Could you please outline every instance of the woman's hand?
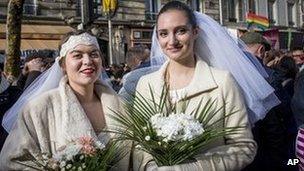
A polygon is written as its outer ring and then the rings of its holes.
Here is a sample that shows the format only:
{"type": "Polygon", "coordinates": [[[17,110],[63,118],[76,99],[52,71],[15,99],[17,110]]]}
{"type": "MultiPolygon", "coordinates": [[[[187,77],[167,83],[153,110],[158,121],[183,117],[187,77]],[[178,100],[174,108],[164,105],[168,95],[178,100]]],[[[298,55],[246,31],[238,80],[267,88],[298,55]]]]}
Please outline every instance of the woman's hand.
{"type": "Polygon", "coordinates": [[[197,163],[199,162],[193,162],[176,165],[170,166],[164,166],[158,167],[155,161],[150,161],[146,166],[146,171],[201,171],[204,169],[197,163]]]}
{"type": "Polygon", "coordinates": [[[148,163],[146,167],[146,171],[172,171],[176,170],[174,168],[174,166],[164,166],[158,167],[155,161],[152,161],[148,163]]]}

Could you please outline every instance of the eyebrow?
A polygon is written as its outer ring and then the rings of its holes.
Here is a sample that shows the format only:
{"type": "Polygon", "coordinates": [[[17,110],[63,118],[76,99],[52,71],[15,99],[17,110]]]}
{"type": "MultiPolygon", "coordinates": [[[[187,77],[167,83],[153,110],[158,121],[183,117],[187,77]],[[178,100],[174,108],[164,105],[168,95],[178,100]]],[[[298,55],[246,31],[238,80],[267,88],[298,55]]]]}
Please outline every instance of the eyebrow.
{"type": "MultiPolygon", "coordinates": [[[[77,50],[73,50],[69,53],[85,53],[83,51],[77,50]]],[[[99,52],[97,51],[99,50],[95,49],[90,52],[88,53],[99,52]]]]}
{"type": "MultiPolygon", "coordinates": [[[[188,28],[188,24],[186,25],[181,25],[174,28],[174,29],[187,28],[188,28]]],[[[167,29],[161,29],[157,30],[157,32],[169,30],[167,29]]]]}

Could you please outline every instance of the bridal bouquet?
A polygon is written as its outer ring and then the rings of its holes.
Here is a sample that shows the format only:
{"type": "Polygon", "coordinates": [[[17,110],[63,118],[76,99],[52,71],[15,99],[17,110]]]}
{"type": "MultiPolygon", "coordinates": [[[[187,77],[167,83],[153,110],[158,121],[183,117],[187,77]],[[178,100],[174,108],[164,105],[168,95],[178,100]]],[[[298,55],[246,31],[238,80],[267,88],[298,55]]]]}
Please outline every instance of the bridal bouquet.
{"type": "Polygon", "coordinates": [[[230,116],[237,112],[233,110],[231,112],[223,114],[225,106],[215,108],[216,100],[208,100],[204,105],[201,99],[196,109],[190,113],[185,113],[186,110],[189,103],[184,103],[182,112],[177,112],[175,105],[170,104],[167,95],[167,90],[163,89],[160,96],[159,101],[157,101],[150,86],[150,93],[151,99],[147,99],[139,93],[131,99],[133,100],[124,103],[125,113],[114,111],[112,118],[118,122],[117,126],[110,131],[121,134],[121,140],[130,140],[134,142],[135,148],[151,154],[158,166],[170,166],[180,164],[194,159],[193,157],[204,147],[218,138],[230,134],[235,134],[241,127],[228,127],[216,126],[224,121],[226,117],[230,116]],[[219,114],[223,116],[219,119],[212,119],[219,114]]]}
{"type": "Polygon", "coordinates": [[[52,155],[50,154],[44,153],[36,155],[32,155],[28,150],[24,150],[26,155],[20,160],[20,158],[16,158],[15,161],[28,167],[37,170],[47,170],[51,171],[68,170],[82,170],[86,171],[97,170],[104,171],[110,168],[122,158],[119,153],[123,154],[122,153],[122,149],[119,148],[115,142],[111,142],[106,145],[90,137],[84,136],[58,149],[57,153],[52,155]],[[25,160],[27,162],[21,162],[25,160]]]}

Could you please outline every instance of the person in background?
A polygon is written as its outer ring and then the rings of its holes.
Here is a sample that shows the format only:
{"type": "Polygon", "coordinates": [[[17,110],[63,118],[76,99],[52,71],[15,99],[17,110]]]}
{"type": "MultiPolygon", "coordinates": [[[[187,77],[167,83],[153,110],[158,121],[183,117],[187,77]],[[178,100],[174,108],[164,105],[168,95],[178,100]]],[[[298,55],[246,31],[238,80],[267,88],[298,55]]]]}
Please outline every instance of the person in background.
{"type": "MultiPolygon", "coordinates": [[[[3,72],[4,67],[5,57],[4,55],[0,55],[0,122],[2,122],[3,117],[5,113],[18,99],[22,92],[22,89],[21,89],[17,86],[10,85],[10,84],[7,80],[3,72]]],[[[0,126],[0,150],[1,150],[6,138],[8,135],[8,134],[2,126],[0,126]]]]}
{"type": "Polygon", "coordinates": [[[26,89],[39,75],[51,66],[53,59],[43,56],[45,54],[41,52],[43,51],[37,51],[39,52],[34,52],[28,55],[24,62],[24,65],[22,69],[22,72],[19,77],[17,82],[17,86],[18,86],[22,89],[26,89]]]}
{"type": "Polygon", "coordinates": [[[269,110],[264,119],[256,122],[252,130],[254,138],[258,145],[258,149],[257,154],[254,161],[248,166],[243,171],[267,170],[271,169],[280,170],[291,170],[295,168],[291,167],[287,167],[286,163],[291,156],[290,150],[290,145],[294,139],[289,139],[288,132],[290,124],[290,120],[293,120],[290,108],[290,101],[288,102],[287,96],[287,92],[284,90],[280,80],[276,75],[277,75],[275,70],[265,65],[263,61],[265,60],[266,51],[272,50],[269,43],[260,33],[254,32],[248,32],[243,35],[239,38],[247,45],[247,51],[256,57],[260,63],[264,68],[268,75],[266,79],[275,90],[275,93],[281,102],[282,103],[269,110]]]}
{"type": "Polygon", "coordinates": [[[292,52],[292,56],[296,63],[296,64],[301,71],[304,67],[303,68],[304,60],[304,52],[302,48],[297,48],[298,49],[294,49],[292,52]]]}
{"type": "Polygon", "coordinates": [[[123,68],[120,67],[120,65],[114,64],[113,63],[110,67],[110,71],[108,76],[110,77],[111,83],[113,88],[117,93],[120,90],[121,86],[121,80],[123,76],[123,68]]]}
{"type": "Polygon", "coordinates": [[[123,77],[121,82],[122,86],[122,87],[119,91],[119,95],[125,99],[130,99],[130,96],[134,96],[136,88],[138,82],[141,77],[142,76],[155,71],[159,68],[151,68],[150,65],[150,51],[146,46],[142,45],[139,46],[135,46],[130,48],[127,53],[126,56],[127,66],[129,66],[131,71],[125,75],[123,77]]]}
{"type": "Polygon", "coordinates": [[[296,79],[294,89],[294,96],[292,97],[291,106],[293,113],[295,117],[296,123],[298,130],[298,134],[296,140],[296,155],[297,157],[300,161],[298,165],[300,170],[301,171],[303,171],[304,169],[304,143],[304,90],[304,69],[303,69],[299,71],[299,72],[296,79]]]}
{"type": "MultiPolygon", "coordinates": [[[[295,118],[297,125],[298,128],[304,128],[304,89],[304,69],[301,69],[301,67],[296,77],[294,85],[294,95],[293,95],[291,104],[292,110],[295,116],[295,118]]],[[[298,62],[295,63],[299,64],[296,66],[299,66],[300,62],[298,59],[298,62]]],[[[297,51],[300,55],[300,51],[298,49],[297,51]]],[[[304,169],[304,164],[303,167],[304,169]]],[[[294,56],[293,58],[295,58],[294,56]]]]}
{"type": "Polygon", "coordinates": [[[146,60],[149,58],[149,54],[147,54],[146,49],[145,47],[141,46],[135,46],[130,48],[129,48],[126,54],[126,60],[127,66],[129,66],[131,70],[131,71],[136,69],[138,68],[145,67],[142,65],[146,65],[148,66],[150,65],[144,63],[149,63],[149,60],[146,60]]]}
{"type": "Polygon", "coordinates": [[[150,65],[150,52],[149,48],[145,45],[137,45],[139,46],[135,46],[128,49],[126,56],[126,62],[128,67],[130,67],[131,71],[137,69],[143,68],[145,67],[149,67],[150,65]]]}
{"type": "Polygon", "coordinates": [[[0,73],[0,78],[4,77],[2,78],[4,79],[0,79],[0,93],[1,93],[7,89],[9,87],[10,83],[7,81],[3,72],[4,69],[5,57],[4,55],[0,54],[0,71],[1,75],[0,73]]]}
{"type": "Polygon", "coordinates": [[[273,49],[269,50],[271,51],[267,51],[263,60],[263,64],[272,69],[273,69],[274,66],[277,65],[277,64],[280,60],[283,54],[281,51],[273,49]]]}
{"type": "Polygon", "coordinates": [[[294,93],[294,83],[296,76],[298,72],[298,68],[294,59],[288,56],[284,55],[278,61],[273,67],[275,71],[274,76],[279,77],[276,79],[279,85],[280,83],[282,87],[287,93],[287,97],[289,102],[294,93]]]}
{"type": "Polygon", "coordinates": [[[294,112],[292,110],[292,105],[291,107],[292,99],[293,95],[294,97],[295,82],[296,76],[298,72],[298,68],[293,58],[290,57],[286,55],[283,55],[274,67],[274,72],[273,77],[275,77],[275,82],[271,83],[274,85],[279,85],[274,87],[281,87],[280,93],[278,93],[282,95],[280,97],[282,102],[280,111],[284,112],[283,113],[282,117],[284,122],[285,128],[287,129],[287,133],[285,136],[287,140],[286,144],[288,144],[289,158],[295,158],[295,141],[297,132],[297,128],[295,118],[294,112]]]}
{"type": "Polygon", "coordinates": [[[266,52],[270,50],[271,50],[271,46],[269,42],[259,33],[250,31],[243,34],[240,38],[246,45],[247,47],[246,51],[253,55],[260,63],[264,68],[268,74],[269,75],[271,75],[272,71],[272,70],[264,65],[263,61],[265,57],[266,52]]]}
{"type": "Polygon", "coordinates": [[[131,69],[126,63],[123,68],[123,75],[125,75],[131,71],[131,69]]]}

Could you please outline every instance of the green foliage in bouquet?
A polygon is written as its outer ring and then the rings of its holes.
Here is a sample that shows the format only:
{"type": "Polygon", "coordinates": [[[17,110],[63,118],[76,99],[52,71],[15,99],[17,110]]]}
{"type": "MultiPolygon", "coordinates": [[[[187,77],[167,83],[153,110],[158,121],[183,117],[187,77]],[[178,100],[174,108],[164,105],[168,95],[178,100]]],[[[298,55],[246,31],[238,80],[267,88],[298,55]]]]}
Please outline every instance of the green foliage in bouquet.
{"type": "MultiPolygon", "coordinates": [[[[208,144],[220,137],[236,133],[245,127],[228,127],[222,128],[220,125],[218,129],[216,124],[220,124],[225,121],[226,118],[234,114],[239,111],[233,109],[227,113],[224,114],[219,120],[211,121],[217,114],[221,114],[224,110],[225,105],[216,109],[215,105],[217,101],[209,99],[204,105],[202,98],[196,110],[184,115],[184,112],[176,113],[176,106],[171,104],[168,99],[168,89],[164,87],[157,102],[151,87],[149,87],[151,99],[147,99],[141,94],[137,92],[135,96],[133,96],[132,100],[124,102],[124,112],[117,111],[113,111],[114,113],[111,117],[118,122],[117,126],[110,131],[121,135],[119,140],[130,140],[134,142],[135,147],[152,155],[158,166],[170,166],[180,164],[194,159],[193,157],[208,144]],[[164,126],[168,125],[165,121],[175,121],[171,123],[175,124],[178,119],[181,123],[186,122],[192,124],[192,128],[195,126],[200,126],[201,128],[189,130],[187,135],[193,131],[199,132],[199,134],[191,137],[179,136],[180,135],[186,135],[185,129],[183,130],[179,130],[174,136],[168,137],[162,136],[167,132],[160,132],[156,125],[160,122],[164,122],[164,126]]],[[[184,103],[183,108],[183,112],[188,107],[189,101],[184,103]]]]}
{"type": "Polygon", "coordinates": [[[124,148],[124,146],[118,142],[113,141],[106,145],[106,148],[102,150],[99,150],[98,155],[94,156],[92,156],[89,158],[84,158],[86,159],[85,162],[86,166],[87,166],[85,170],[88,171],[105,171],[109,170],[115,166],[122,158],[126,156],[127,152],[124,148]]]}
{"type": "MultiPolygon", "coordinates": [[[[94,171],[106,171],[116,166],[114,165],[119,162],[128,152],[122,148],[124,147],[117,141],[113,141],[108,143],[105,147],[101,148],[94,148],[89,147],[92,153],[90,154],[82,152],[84,151],[75,152],[78,154],[72,154],[71,157],[65,157],[69,154],[61,154],[65,156],[60,159],[56,158],[54,154],[53,155],[46,153],[37,154],[33,155],[29,150],[25,149],[23,151],[24,155],[23,156],[12,159],[13,161],[32,169],[32,170],[47,171],[73,170],[94,171]]],[[[84,147],[88,149],[88,146],[84,147]]]]}

